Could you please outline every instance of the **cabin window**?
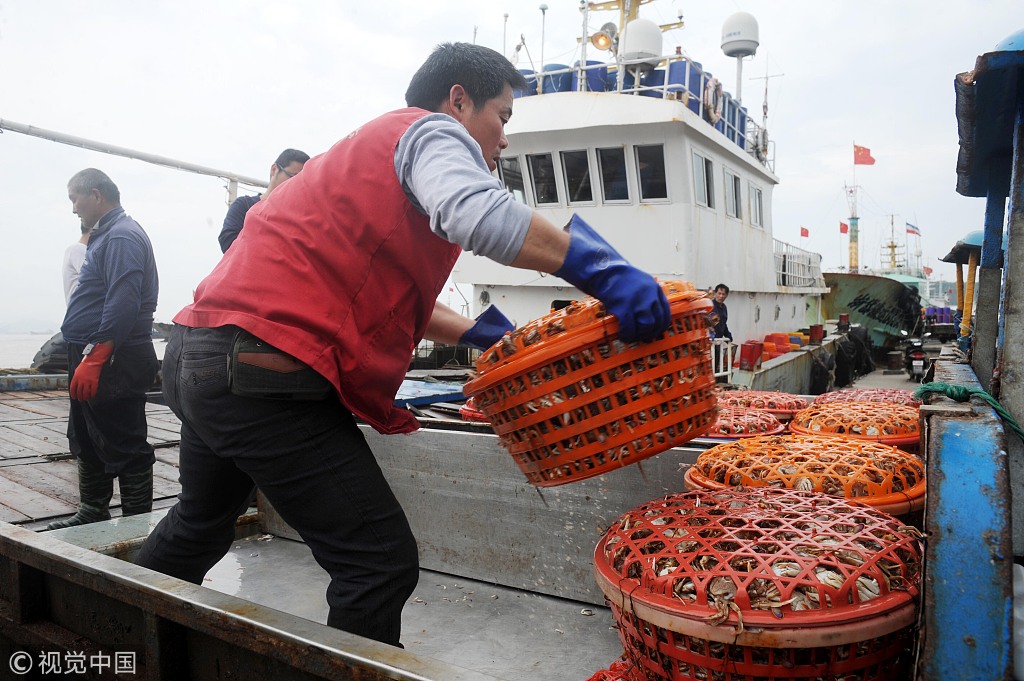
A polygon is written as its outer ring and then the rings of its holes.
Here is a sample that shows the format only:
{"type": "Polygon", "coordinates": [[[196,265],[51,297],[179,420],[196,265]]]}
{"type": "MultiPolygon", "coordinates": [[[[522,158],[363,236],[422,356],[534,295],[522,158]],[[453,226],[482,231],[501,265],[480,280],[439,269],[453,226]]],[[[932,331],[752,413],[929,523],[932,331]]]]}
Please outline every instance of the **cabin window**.
{"type": "Polygon", "coordinates": [[[754,186],[750,186],[750,208],[751,224],[756,227],[763,227],[764,223],[763,218],[763,205],[762,190],[754,186]]]}
{"type": "Polygon", "coordinates": [[[733,173],[728,170],[724,170],[725,188],[726,215],[734,218],[742,219],[741,201],[741,185],[739,176],[733,173]]]}
{"type": "Polygon", "coordinates": [[[499,174],[503,183],[518,202],[525,203],[525,186],[520,161],[518,157],[500,158],[499,169],[499,174]]]}
{"type": "Polygon", "coordinates": [[[561,152],[562,167],[567,191],[568,203],[593,202],[593,195],[587,150],[580,151],[561,152]]]}
{"type": "Polygon", "coordinates": [[[608,148],[606,149],[597,149],[597,157],[600,168],[603,197],[605,201],[629,201],[629,195],[626,174],[625,150],[621,148],[608,148]]]}
{"type": "Polygon", "coordinates": [[[715,206],[713,180],[713,166],[711,160],[704,157],[694,152],[693,157],[694,184],[695,194],[695,203],[713,209],[715,206]]]}
{"type": "Polygon", "coordinates": [[[665,159],[663,145],[635,146],[638,175],[639,179],[641,200],[668,199],[667,188],[665,159]]]}
{"type": "Polygon", "coordinates": [[[528,162],[534,194],[538,205],[558,203],[553,159],[551,154],[528,155],[528,162]]]}

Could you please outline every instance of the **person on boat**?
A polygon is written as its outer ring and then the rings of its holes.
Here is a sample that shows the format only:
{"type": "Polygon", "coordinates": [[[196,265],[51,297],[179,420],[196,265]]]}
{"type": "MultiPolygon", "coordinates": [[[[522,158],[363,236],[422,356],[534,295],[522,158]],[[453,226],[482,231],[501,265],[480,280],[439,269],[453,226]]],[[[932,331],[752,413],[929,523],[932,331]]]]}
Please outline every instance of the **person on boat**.
{"type": "Polygon", "coordinates": [[[67,247],[64,254],[62,268],[62,276],[66,306],[70,301],[71,294],[77,287],[81,268],[84,261],[89,238],[90,230],[85,226],[84,222],[80,221],[81,234],[79,239],[67,247]]]}
{"type": "Polygon", "coordinates": [[[241,232],[247,212],[259,201],[267,198],[279,184],[299,173],[310,158],[305,152],[290,148],[284,150],[271,165],[268,186],[262,194],[254,196],[239,196],[230,205],[225,217],[218,239],[222,252],[226,252],[241,232]]]}
{"type": "Polygon", "coordinates": [[[330,576],[327,625],[400,647],[401,612],[419,577],[416,541],[407,519],[357,425],[356,416],[383,434],[408,433],[420,427],[412,413],[393,404],[420,339],[488,348],[513,326],[491,305],[474,321],[437,301],[462,248],[507,265],[554,274],[599,299],[618,320],[623,341],[650,341],[662,334],[672,319],[667,299],[656,279],[629,264],[578,216],[563,231],[515,199],[492,173],[508,143],[503,129],[513,112],[513,89],[526,87],[523,77],[502,54],[478,45],[445,42],[436,48],[410,81],[405,108],[381,115],[348,134],[248,213],[244,234],[196,289],[194,302],[178,313],[164,355],[166,402],[181,420],[180,498],[140,549],[138,564],[196,583],[224,556],[235,536],[235,524],[256,484],[284,521],[295,529],[330,576]]]}
{"type": "Polygon", "coordinates": [[[717,322],[714,328],[714,338],[719,338],[726,339],[731,342],[733,338],[732,334],[728,327],[728,310],[725,303],[730,291],[729,287],[723,283],[715,285],[712,304],[713,306],[713,312],[717,317],[717,322]]]}
{"type": "Polygon", "coordinates": [[[106,174],[90,167],[75,174],[67,185],[73,211],[81,219],[83,228],[91,231],[77,287],[71,295],[61,330],[67,347],[70,382],[70,432],[74,433],[78,467],[80,500],[77,511],[71,518],[50,523],[46,529],[56,529],[109,519],[114,478],[118,479],[122,515],[133,515],[152,511],[154,449],[147,440],[146,392],[156,379],[158,364],[152,340],[153,321],[158,297],[158,273],[152,246],[144,229],[121,208],[119,190],[106,174]]]}

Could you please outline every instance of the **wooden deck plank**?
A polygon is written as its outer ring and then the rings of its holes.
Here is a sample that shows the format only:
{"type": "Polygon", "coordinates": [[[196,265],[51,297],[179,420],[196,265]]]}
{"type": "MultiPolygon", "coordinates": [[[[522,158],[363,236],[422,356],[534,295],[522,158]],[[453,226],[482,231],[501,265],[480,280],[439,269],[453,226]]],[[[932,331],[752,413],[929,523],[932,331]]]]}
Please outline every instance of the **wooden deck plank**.
{"type": "Polygon", "coordinates": [[[36,464],[6,467],[0,474],[9,480],[40,493],[64,502],[74,509],[78,504],[77,476],[75,469],[75,462],[69,461],[62,461],[36,464]],[[57,475],[58,471],[66,474],[57,475]]]}
{"type": "Polygon", "coordinates": [[[17,449],[23,449],[26,453],[22,456],[50,456],[68,453],[69,449],[66,434],[58,441],[53,432],[36,424],[28,424],[20,423],[0,425],[0,451],[0,457],[8,458],[8,443],[17,449]]]}
{"type": "Polygon", "coordinates": [[[6,522],[14,524],[28,521],[33,519],[24,514],[1,503],[0,504],[0,521],[6,522]]]}
{"type": "Polygon", "coordinates": [[[57,498],[43,494],[0,475],[0,496],[3,500],[4,505],[32,519],[45,518],[73,513],[77,507],[77,503],[73,506],[57,498]]]}

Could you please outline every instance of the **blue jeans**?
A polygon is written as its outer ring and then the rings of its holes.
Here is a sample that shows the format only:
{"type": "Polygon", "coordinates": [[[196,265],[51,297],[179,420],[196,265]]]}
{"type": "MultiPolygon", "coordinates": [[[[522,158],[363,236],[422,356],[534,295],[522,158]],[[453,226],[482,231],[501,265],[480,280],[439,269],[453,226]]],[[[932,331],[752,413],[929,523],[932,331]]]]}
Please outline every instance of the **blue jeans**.
{"type": "Polygon", "coordinates": [[[229,391],[226,362],[237,327],[193,328],[176,325],[165,350],[163,390],[166,402],[181,421],[180,466],[181,493],[178,502],[151,533],[137,559],[136,563],[199,585],[209,569],[225,555],[234,538],[235,520],[246,508],[255,484],[285,521],[297,531],[331,579],[327,592],[328,625],[389,644],[399,645],[402,609],[418,580],[417,545],[407,519],[350,412],[334,396],[320,401],[280,401],[236,396],[229,391]]]}

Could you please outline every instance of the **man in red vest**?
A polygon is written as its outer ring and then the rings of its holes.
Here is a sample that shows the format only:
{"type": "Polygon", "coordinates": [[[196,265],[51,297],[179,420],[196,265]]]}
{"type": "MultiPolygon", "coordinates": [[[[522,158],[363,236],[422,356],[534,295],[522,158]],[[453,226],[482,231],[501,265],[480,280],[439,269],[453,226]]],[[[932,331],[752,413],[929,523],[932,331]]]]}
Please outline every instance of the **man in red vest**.
{"type": "Polygon", "coordinates": [[[473,321],[436,301],[462,248],[512,266],[554,274],[601,300],[618,319],[622,340],[650,341],[666,330],[672,313],[662,289],[651,276],[633,267],[577,216],[564,231],[516,200],[492,174],[508,141],[503,130],[513,111],[513,89],[526,87],[522,75],[499,53],[475,44],[440,44],[414,76],[406,94],[407,108],[387,113],[353,131],[249,211],[242,236],[196,289],[194,302],[179,313],[164,355],[164,397],[181,421],[180,498],[144,544],[137,563],[198,584],[234,540],[234,523],[257,485],[284,520],[299,533],[330,577],[328,625],[399,646],[402,608],[418,580],[417,546],[409,524],[357,426],[356,416],[383,433],[406,433],[419,427],[411,413],[392,404],[420,339],[487,348],[512,326],[493,306],[473,321]]]}

